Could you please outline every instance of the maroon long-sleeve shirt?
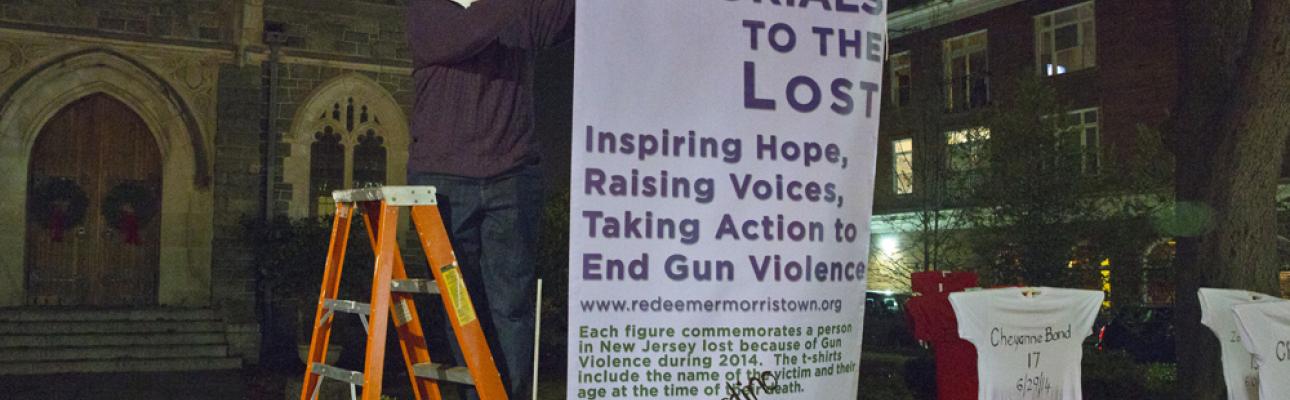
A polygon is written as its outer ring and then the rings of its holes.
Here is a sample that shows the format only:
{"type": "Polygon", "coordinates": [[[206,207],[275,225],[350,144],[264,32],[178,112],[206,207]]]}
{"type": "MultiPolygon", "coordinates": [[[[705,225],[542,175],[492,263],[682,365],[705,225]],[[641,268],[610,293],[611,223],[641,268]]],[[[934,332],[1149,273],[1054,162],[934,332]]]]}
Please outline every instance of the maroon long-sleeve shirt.
{"type": "Polygon", "coordinates": [[[534,133],[532,74],[535,51],[571,36],[574,0],[479,0],[466,9],[451,0],[412,0],[407,19],[407,32],[413,61],[416,96],[410,123],[413,141],[410,151],[409,173],[431,172],[470,177],[493,177],[523,165],[537,162],[541,158],[534,133]]]}

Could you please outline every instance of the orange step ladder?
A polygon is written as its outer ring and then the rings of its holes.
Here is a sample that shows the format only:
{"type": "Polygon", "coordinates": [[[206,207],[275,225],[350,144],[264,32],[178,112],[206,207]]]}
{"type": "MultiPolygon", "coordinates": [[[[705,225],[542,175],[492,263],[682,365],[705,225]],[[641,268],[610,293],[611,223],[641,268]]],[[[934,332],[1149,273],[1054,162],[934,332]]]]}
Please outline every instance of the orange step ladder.
{"type": "Polygon", "coordinates": [[[441,400],[439,382],[449,382],[475,386],[481,400],[506,400],[507,396],[468,292],[437,206],[434,186],[392,186],[333,192],[336,208],[300,400],[315,400],[324,378],[349,383],[352,398],[359,399],[357,387],[362,386],[361,400],[380,400],[388,322],[393,319],[416,400],[441,400]],[[336,299],[352,220],[356,212],[362,215],[375,257],[370,303],[336,299]],[[412,297],[416,294],[440,295],[467,365],[463,367],[448,367],[431,361],[420,321],[412,297]],[[344,370],[324,363],[336,313],[357,314],[368,332],[363,372],[344,370]],[[397,243],[399,212],[401,208],[410,208],[411,217],[434,279],[409,279],[397,243]]]}

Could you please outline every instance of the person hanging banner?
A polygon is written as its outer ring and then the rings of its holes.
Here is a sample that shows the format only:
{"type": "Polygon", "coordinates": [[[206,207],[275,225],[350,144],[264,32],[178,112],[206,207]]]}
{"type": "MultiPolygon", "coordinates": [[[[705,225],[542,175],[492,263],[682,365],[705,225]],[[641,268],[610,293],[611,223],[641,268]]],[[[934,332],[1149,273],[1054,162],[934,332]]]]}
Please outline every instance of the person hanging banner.
{"type": "Polygon", "coordinates": [[[620,398],[643,399],[855,399],[857,391],[883,61],[886,50],[886,8],[883,0],[760,1],[756,0],[598,0],[579,2],[576,18],[571,200],[567,398],[574,399],[620,398]]]}

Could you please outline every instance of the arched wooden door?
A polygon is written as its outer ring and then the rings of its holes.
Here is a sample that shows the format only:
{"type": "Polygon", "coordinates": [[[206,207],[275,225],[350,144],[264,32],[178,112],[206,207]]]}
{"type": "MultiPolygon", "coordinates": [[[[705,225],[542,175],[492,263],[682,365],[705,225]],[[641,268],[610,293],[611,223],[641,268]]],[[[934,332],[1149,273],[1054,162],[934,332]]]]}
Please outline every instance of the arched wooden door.
{"type": "Polygon", "coordinates": [[[107,95],[97,94],[81,99],[63,109],[44,126],[32,151],[28,189],[26,261],[28,302],[35,305],[104,306],[136,306],[156,304],[159,256],[161,157],[155,140],[142,119],[130,108],[107,95]]]}

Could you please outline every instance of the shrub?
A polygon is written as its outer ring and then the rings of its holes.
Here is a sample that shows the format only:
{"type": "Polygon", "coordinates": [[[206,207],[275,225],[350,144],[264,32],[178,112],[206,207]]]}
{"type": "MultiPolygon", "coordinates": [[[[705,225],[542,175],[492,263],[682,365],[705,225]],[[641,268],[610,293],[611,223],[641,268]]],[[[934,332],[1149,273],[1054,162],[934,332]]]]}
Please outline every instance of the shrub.
{"type": "Polygon", "coordinates": [[[1177,374],[1177,368],[1176,364],[1166,363],[1154,363],[1146,366],[1146,387],[1148,394],[1147,398],[1160,400],[1177,398],[1176,394],[1177,374]]]}
{"type": "Polygon", "coordinates": [[[1135,363],[1133,357],[1127,353],[1120,351],[1101,352],[1086,350],[1083,357],[1082,372],[1083,397],[1090,400],[1109,399],[1143,399],[1146,395],[1147,368],[1135,363]]]}

